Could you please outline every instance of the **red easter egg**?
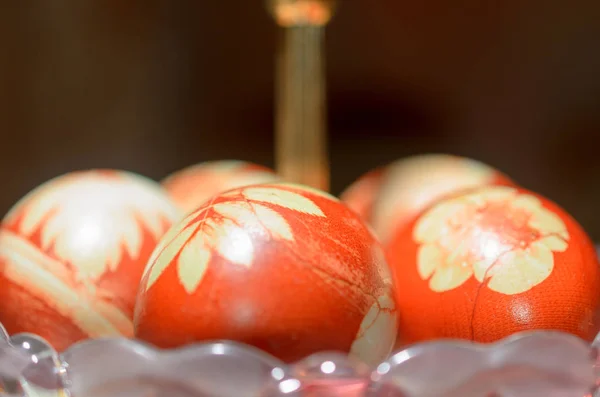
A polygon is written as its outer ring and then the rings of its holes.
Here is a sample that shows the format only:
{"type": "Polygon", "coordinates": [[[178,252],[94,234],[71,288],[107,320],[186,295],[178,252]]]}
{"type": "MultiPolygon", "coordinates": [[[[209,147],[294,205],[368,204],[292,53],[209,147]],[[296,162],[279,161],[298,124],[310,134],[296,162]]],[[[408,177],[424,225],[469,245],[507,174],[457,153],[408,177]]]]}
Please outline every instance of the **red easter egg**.
{"type": "Polygon", "coordinates": [[[397,290],[397,304],[400,314],[400,342],[405,344],[440,338],[458,338],[484,342],[493,342],[517,332],[531,330],[561,330],[591,341],[600,329],[600,269],[594,246],[580,225],[558,206],[545,198],[521,188],[502,186],[486,186],[442,199],[424,211],[393,237],[387,251],[397,290]]]}
{"type": "Polygon", "coordinates": [[[370,222],[372,215],[374,203],[385,176],[388,167],[380,167],[368,172],[362,176],[342,192],[340,199],[366,221],[370,222]]]}
{"type": "Polygon", "coordinates": [[[375,232],[385,245],[396,228],[401,228],[422,210],[444,196],[458,191],[485,185],[514,185],[509,178],[491,167],[475,160],[451,155],[439,154],[430,154],[410,157],[393,162],[387,166],[376,169],[364,175],[342,193],[341,199],[373,227],[375,232]]]}
{"type": "Polygon", "coordinates": [[[279,179],[273,170],[263,166],[247,162],[234,160],[224,160],[201,163],[185,168],[170,175],[163,180],[162,184],[171,198],[180,208],[185,213],[190,213],[216,194],[236,188],[248,185],[273,182],[279,179]]]}
{"type": "Polygon", "coordinates": [[[0,229],[0,321],[9,333],[30,332],[40,335],[61,351],[77,341],[89,338],[125,335],[129,337],[133,335],[133,312],[138,285],[145,266],[158,241],[180,214],[157,183],[143,177],[122,171],[95,170],[69,173],[44,183],[20,200],[5,217],[0,229]]]}
{"type": "Polygon", "coordinates": [[[332,196],[317,190],[290,184],[261,184],[232,190],[215,197],[170,230],[156,249],[140,285],[134,322],[136,337],[163,348],[176,347],[196,341],[229,339],[253,345],[286,361],[293,361],[323,350],[346,351],[370,363],[375,363],[385,358],[395,342],[397,325],[391,278],[381,246],[358,216],[332,196]]]}

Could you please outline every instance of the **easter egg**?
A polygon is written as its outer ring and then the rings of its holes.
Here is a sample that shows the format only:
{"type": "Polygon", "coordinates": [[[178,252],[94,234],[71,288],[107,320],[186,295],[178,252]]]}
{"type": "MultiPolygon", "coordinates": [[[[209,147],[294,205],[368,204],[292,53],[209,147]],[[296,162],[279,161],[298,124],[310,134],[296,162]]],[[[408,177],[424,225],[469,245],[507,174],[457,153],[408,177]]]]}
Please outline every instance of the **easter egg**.
{"type": "Polygon", "coordinates": [[[393,236],[387,252],[398,293],[396,301],[400,314],[400,342],[404,344],[441,338],[457,338],[483,342],[493,342],[517,332],[533,330],[555,330],[567,332],[591,341],[600,329],[600,269],[594,245],[579,224],[559,206],[538,194],[520,188],[504,186],[486,186],[445,198],[429,207],[393,236]]]}
{"type": "Polygon", "coordinates": [[[10,334],[22,332],[37,333],[59,350],[63,350],[75,342],[89,338],[133,335],[133,309],[139,282],[146,264],[158,241],[179,216],[178,210],[156,182],[128,172],[112,170],[93,170],[68,173],[42,184],[19,201],[4,218],[0,227],[0,321],[10,334]]]}
{"type": "Polygon", "coordinates": [[[388,243],[390,236],[396,228],[400,228],[426,207],[446,195],[462,190],[485,185],[513,185],[509,178],[493,168],[478,161],[462,157],[442,154],[429,154],[410,157],[396,161],[384,167],[378,168],[366,174],[351,185],[340,195],[342,201],[355,211],[374,228],[375,232],[384,244],[388,243]]]}
{"type": "Polygon", "coordinates": [[[370,363],[377,363],[388,355],[395,341],[397,325],[391,278],[382,247],[359,217],[333,197],[323,192],[298,185],[278,183],[248,186],[223,193],[213,198],[171,229],[163,238],[153,254],[140,285],[134,322],[136,337],[162,348],[172,348],[198,341],[228,339],[252,345],[289,362],[323,350],[343,351],[370,363]]]}
{"type": "Polygon", "coordinates": [[[222,160],[201,163],[182,169],[170,175],[163,180],[162,184],[171,198],[185,214],[194,210],[210,198],[221,192],[242,186],[276,181],[278,178],[274,171],[266,167],[248,162],[235,160],[222,160]]]}

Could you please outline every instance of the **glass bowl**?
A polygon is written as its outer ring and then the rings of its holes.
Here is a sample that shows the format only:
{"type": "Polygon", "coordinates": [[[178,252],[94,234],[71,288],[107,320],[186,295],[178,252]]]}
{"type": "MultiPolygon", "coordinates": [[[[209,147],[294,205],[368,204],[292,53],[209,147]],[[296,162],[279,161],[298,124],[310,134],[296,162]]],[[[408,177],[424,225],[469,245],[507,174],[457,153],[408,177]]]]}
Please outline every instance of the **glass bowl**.
{"type": "Polygon", "coordinates": [[[572,335],[550,331],[521,333],[493,344],[484,345],[465,341],[447,340],[418,344],[397,352],[373,369],[338,352],[322,352],[290,365],[252,347],[228,341],[218,341],[193,345],[173,350],[159,350],[138,341],[123,339],[98,339],[78,343],[60,355],[42,339],[29,333],[10,336],[0,326],[0,395],[39,397],[209,397],[274,397],[279,396],[342,397],[480,397],[575,397],[594,396],[598,374],[597,346],[600,336],[591,345],[572,335]]]}

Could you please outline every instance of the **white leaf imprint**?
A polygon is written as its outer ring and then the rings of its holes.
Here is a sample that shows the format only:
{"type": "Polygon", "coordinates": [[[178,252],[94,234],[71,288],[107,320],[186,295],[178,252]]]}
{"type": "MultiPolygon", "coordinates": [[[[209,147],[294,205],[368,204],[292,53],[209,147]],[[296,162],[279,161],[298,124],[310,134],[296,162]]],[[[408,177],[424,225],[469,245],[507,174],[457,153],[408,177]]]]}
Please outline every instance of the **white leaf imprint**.
{"type": "Polygon", "coordinates": [[[47,182],[25,196],[6,216],[4,222],[9,223],[19,220],[18,229],[19,233],[27,237],[39,231],[43,250],[51,249],[57,258],[76,266],[77,270],[76,276],[80,279],[96,279],[108,271],[115,271],[122,259],[124,253],[135,259],[139,258],[141,247],[143,243],[143,229],[157,240],[163,235],[170,223],[176,220],[179,214],[175,207],[157,185],[145,178],[125,172],[109,172],[88,171],[69,174],[47,182]]]}
{"type": "Polygon", "coordinates": [[[263,202],[270,204],[277,205],[287,209],[309,214],[316,216],[325,217],[325,215],[319,207],[311,200],[298,193],[273,187],[249,187],[243,190],[243,195],[248,199],[252,201],[263,202]]]}
{"type": "Polygon", "coordinates": [[[198,288],[212,260],[216,256],[226,259],[230,264],[250,268],[255,260],[257,239],[262,238],[291,242],[295,241],[293,229],[285,217],[277,209],[282,208],[318,217],[326,217],[320,207],[310,199],[290,190],[285,186],[280,187],[270,186],[251,186],[223,193],[216,199],[202,207],[173,229],[162,240],[154,254],[154,262],[149,264],[147,270],[150,274],[145,285],[146,291],[151,287],[170,264],[176,265],[180,282],[189,295],[198,288]]]}

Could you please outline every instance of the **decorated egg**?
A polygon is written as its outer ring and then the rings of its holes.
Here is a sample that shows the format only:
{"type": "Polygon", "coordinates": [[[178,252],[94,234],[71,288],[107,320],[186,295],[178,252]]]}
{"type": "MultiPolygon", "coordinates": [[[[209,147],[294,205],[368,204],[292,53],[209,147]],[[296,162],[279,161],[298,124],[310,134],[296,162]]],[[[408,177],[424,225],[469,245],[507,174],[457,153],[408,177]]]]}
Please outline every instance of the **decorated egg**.
{"type": "Polygon", "coordinates": [[[186,214],[196,209],[208,199],[221,192],[248,185],[273,182],[279,179],[273,170],[263,166],[247,162],[235,160],[222,160],[197,164],[173,173],[162,181],[162,184],[172,199],[180,208],[186,214]]]}
{"type": "Polygon", "coordinates": [[[10,334],[22,332],[36,333],[47,340],[58,350],[63,350],[75,342],[89,338],[133,335],[133,310],[139,282],[146,264],[159,239],[179,216],[179,212],[157,183],[143,177],[123,171],[96,170],[69,173],[44,183],[20,200],[5,217],[0,228],[0,321],[10,334]]]}
{"type": "Polygon", "coordinates": [[[366,174],[345,190],[340,197],[350,207],[372,226],[384,245],[388,243],[391,234],[396,228],[400,228],[427,206],[445,195],[462,190],[484,185],[513,185],[510,179],[495,169],[478,161],[452,155],[438,154],[431,154],[411,157],[394,162],[387,166],[376,169],[366,174]]]}
{"type": "Polygon", "coordinates": [[[492,342],[520,331],[537,330],[561,330],[591,341],[600,329],[600,269],[594,246],[580,225],[556,204],[536,194],[520,188],[504,186],[485,186],[442,199],[426,209],[404,228],[393,236],[387,252],[398,292],[396,301],[400,316],[400,342],[404,344],[439,338],[458,338],[484,342],[492,342]]]}
{"type": "Polygon", "coordinates": [[[140,285],[134,322],[136,337],[163,348],[176,347],[197,341],[227,339],[253,345],[286,361],[293,361],[323,350],[344,351],[372,364],[385,359],[395,342],[397,325],[391,278],[382,247],[358,216],[335,198],[318,190],[291,184],[262,184],[235,189],[216,196],[170,230],[156,248],[140,285]]]}

